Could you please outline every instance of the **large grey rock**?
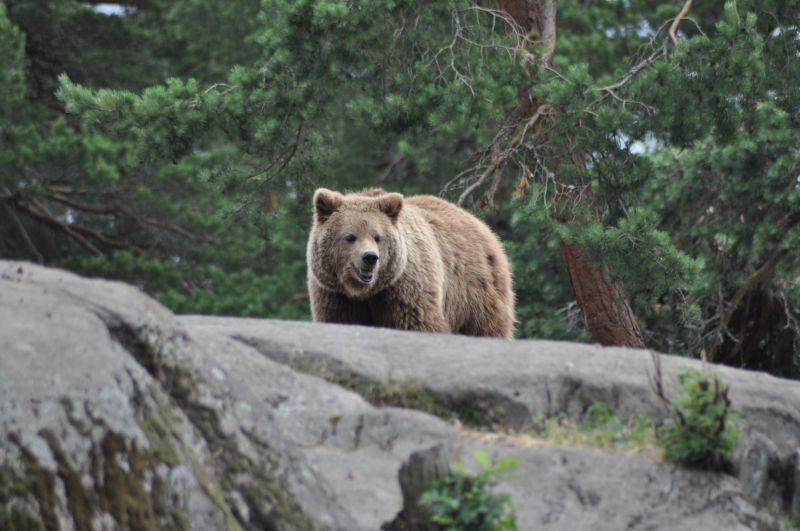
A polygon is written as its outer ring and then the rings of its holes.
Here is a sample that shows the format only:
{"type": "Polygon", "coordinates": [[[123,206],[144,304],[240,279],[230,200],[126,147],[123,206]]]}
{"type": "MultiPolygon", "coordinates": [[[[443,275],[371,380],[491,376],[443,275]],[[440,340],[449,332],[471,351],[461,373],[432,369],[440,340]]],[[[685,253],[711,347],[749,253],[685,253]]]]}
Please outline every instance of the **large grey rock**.
{"type": "Polygon", "coordinates": [[[377,529],[402,509],[402,493],[396,477],[402,464],[413,452],[454,442],[455,430],[434,417],[415,411],[373,408],[358,395],[314,377],[297,373],[222,335],[186,330],[170,313],[132,287],[117,283],[85,280],[68,273],[8,262],[0,264],[0,465],[5,488],[0,488],[0,524],[15,517],[23,530],[32,521],[51,529],[53,520],[63,528],[142,527],[153,523],[161,527],[204,529],[377,529]],[[25,497],[12,494],[27,489],[25,497]]]}
{"type": "Polygon", "coordinates": [[[609,531],[628,530],[712,530],[739,531],[773,529],[778,526],[770,518],[758,513],[744,495],[738,481],[727,475],[688,470],[655,461],[646,457],[584,448],[560,448],[518,445],[508,442],[487,443],[475,441],[468,448],[481,448],[496,457],[511,457],[519,461],[518,473],[504,481],[500,490],[506,490],[516,507],[518,520],[525,523],[519,529],[564,531],[585,530],[609,531]]]}
{"type": "MultiPolygon", "coordinates": [[[[611,353],[606,363],[593,347],[568,344],[513,342],[273,321],[178,318],[132,287],[25,264],[0,261],[0,529],[96,529],[141,528],[332,530],[376,530],[413,504],[414,493],[453,459],[467,456],[480,446],[494,455],[517,457],[521,474],[501,484],[515,500],[521,529],[763,529],[778,528],[774,518],[753,508],[734,477],[679,469],[648,458],[588,449],[529,446],[473,435],[423,412],[371,405],[354,392],[299,371],[341,370],[342,381],[363,378],[361,390],[369,393],[370,385],[420,383],[442,403],[473,408],[513,427],[525,427],[533,414],[579,413],[591,402],[602,399],[618,413],[658,412],[645,377],[631,367],[642,353],[611,353]]],[[[767,437],[756,464],[783,450],[788,434],[777,431],[767,437]]],[[[764,391],[754,379],[749,385],[765,411],[771,411],[774,388],[764,391]]],[[[676,369],[671,361],[664,362],[667,375],[676,369]]]]}
{"type": "MultiPolygon", "coordinates": [[[[453,404],[466,404],[479,410],[482,417],[516,430],[528,429],[534,419],[559,415],[579,419],[590,405],[601,400],[616,416],[633,417],[643,413],[658,419],[666,414],[653,391],[654,357],[651,351],[549,341],[520,341],[413,333],[356,326],[342,326],[311,323],[213,317],[185,316],[180,319],[192,328],[215,331],[252,346],[270,358],[290,366],[335,374],[348,374],[385,385],[417,385],[453,404]]],[[[759,502],[797,513],[800,485],[793,480],[798,465],[796,456],[800,442],[800,383],[763,374],[714,365],[707,367],[729,384],[732,403],[744,413],[746,437],[737,451],[735,466],[748,495],[759,502]]],[[[675,391],[678,371],[686,369],[703,370],[701,362],[677,356],[658,355],[663,380],[668,396],[675,391]]]]}

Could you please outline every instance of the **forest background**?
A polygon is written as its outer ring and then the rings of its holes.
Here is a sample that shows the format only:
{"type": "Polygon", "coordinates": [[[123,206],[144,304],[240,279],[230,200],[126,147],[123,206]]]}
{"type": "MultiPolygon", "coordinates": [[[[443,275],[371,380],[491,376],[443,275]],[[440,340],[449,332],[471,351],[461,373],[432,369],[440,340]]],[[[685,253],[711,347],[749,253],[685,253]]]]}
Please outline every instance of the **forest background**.
{"type": "Polygon", "coordinates": [[[438,194],[478,214],[502,237],[514,265],[519,336],[637,345],[797,378],[800,371],[800,2],[787,0],[709,2],[637,0],[451,0],[134,0],[110,4],[88,1],[4,0],[0,7],[0,257],[27,260],[136,284],[176,312],[309,319],[305,279],[305,245],[311,219],[311,195],[317,186],[347,191],[376,186],[406,194],[438,194]]]}

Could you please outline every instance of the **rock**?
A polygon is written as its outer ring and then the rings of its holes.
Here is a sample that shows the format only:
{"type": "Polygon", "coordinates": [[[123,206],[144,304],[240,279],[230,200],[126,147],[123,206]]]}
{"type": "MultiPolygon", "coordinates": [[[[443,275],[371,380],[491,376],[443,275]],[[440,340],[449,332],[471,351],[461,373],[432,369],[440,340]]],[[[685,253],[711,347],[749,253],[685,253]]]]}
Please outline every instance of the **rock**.
{"type": "MultiPolygon", "coordinates": [[[[605,402],[612,414],[625,418],[645,414],[657,419],[665,417],[665,412],[655,395],[651,381],[655,371],[652,351],[548,341],[516,341],[458,336],[415,334],[401,331],[311,323],[193,316],[184,316],[180,319],[193,329],[214,330],[252,346],[270,358],[296,368],[327,374],[329,378],[344,374],[380,385],[416,385],[440,401],[477,409],[470,414],[516,431],[530,429],[534,419],[563,415],[578,420],[594,402],[605,402]]],[[[792,507],[793,499],[800,496],[800,484],[791,480],[796,472],[796,454],[800,437],[800,383],[763,374],[710,364],[708,368],[730,386],[731,401],[744,415],[747,438],[741,443],[735,464],[748,497],[800,516],[792,507]]],[[[669,355],[658,355],[667,395],[674,393],[679,370],[704,368],[700,361],[669,355]]]]}
{"type": "Polygon", "coordinates": [[[502,441],[490,444],[475,442],[469,448],[480,447],[496,457],[510,457],[519,460],[517,474],[504,481],[499,489],[508,492],[516,508],[521,530],[573,531],[578,529],[611,531],[626,530],[733,530],[774,529],[778,525],[754,509],[742,492],[739,482],[732,477],[721,474],[687,470],[640,456],[580,448],[525,447],[502,441]]]}
{"type": "Polygon", "coordinates": [[[358,395],[313,377],[297,373],[222,335],[187,330],[168,311],[133,288],[119,283],[85,280],[64,272],[7,262],[0,264],[0,365],[4,368],[0,386],[0,462],[8,488],[0,490],[0,519],[22,519],[50,528],[52,522],[79,529],[101,527],[103,522],[115,522],[117,526],[210,529],[377,529],[402,509],[402,493],[397,480],[399,468],[413,452],[451,443],[457,434],[449,425],[433,417],[413,411],[372,407],[358,395]],[[8,494],[21,488],[27,492],[22,498],[8,494]]]}
{"type": "Polygon", "coordinates": [[[452,447],[436,446],[429,449],[416,452],[412,454],[399,470],[398,478],[403,494],[403,508],[394,521],[389,523],[385,528],[412,529],[419,531],[437,531],[437,526],[433,524],[424,509],[419,506],[419,499],[432,482],[447,473],[454,458],[452,447]]]}
{"type": "MultiPolygon", "coordinates": [[[[521,529],[778,529],[775,518],[755,508],[735,477],[676,468],[651,457],[593,449],[522,443],[516,437],[469,432],[427,413],[379,404],[403,404],[447,415],[454,411],[470,422],[524,429],[535,416],[565,413],[577,418],[594,401],[603,400],[617,415],[660,414],[648,384],[649,354],[565,343],[491,340],[306,323],[193,317],[178,318],[133,287],[22,263],[0,262],[0,529],[107,529],[128,528],[325,530],[377,530],[401,516],[421,520],[414,503],[419,491],[453,459],[468,458],[476,448],[519,460],[519,474],[498,486],[512,495],[521,529]]],[[[797,503],[796,480],[771,489],[774,474],[758,474],[767,466],[784,466],[782,452],[787,452],[793,479],[797,474],[796,446],[788,451],[797,416],[797,384],[759,375],[720,370],[761,444],[739,470],[752,476],[751,491],[782,498],[781,507],[797,503]]],[[[662,357],[666,382],[680,366],[695,366],[691,361],[662,357]]]]}
{"type": "Polygon", "coordinates": [[[795,464],[793,477],[794,493],[793,493],[791,509],[790,513],[797,518],[796,515],[800,515],[800,449],[794,453],[794,464],[795,464]]]}

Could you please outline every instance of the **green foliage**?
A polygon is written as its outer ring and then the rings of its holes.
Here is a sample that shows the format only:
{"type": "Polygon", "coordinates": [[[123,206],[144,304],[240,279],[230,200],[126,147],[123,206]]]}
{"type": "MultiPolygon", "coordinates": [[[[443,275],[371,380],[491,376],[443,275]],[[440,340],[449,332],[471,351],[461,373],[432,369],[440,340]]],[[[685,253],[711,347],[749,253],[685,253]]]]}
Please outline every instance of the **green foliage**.
{"type": "Polygon", "coordinates": [[[800,520],[797,516],[789,515],[783,514],[785,515],[781,515],[779,519],[782,525],[787,529],[800,529],[800,520]]]}
{"type": "Polygon", "coordinates": [[[555,64],[561,75],[544,75],[532,89],[559,116],[547,130],[546,141],[519,155],[542,184],[533,187],[531,211],[552,205],[559,182],[591,191],[595,201],[574,205],[569,224],[539,223],[540,227],[563,240],[583,245],[593,259],[609,265],[614,278],[621,281],[642,326],[648,346],[670,352],[707,351],[714,361],[767,370],[780,375],[797,375],[800,368],[800,326],[796,294],[800,175],[797,153],[798,123],[788,118],[797,114],[799,101],[793,79],[798,75],[797,64],[785,53],[798,54],[797,4],[735,2],[691,9],[696,22],[681,25],[684,36],[676,47],[613,91],[603,89],[621,79],[631,64],[613,59],[628,55],[634,64],[656,50],[660,37],[651,30],[660,26],[670,7],[650,2],[634,2],[624,5],[593,6],[593,19],[584,18],[578,7],[560,4],[559,41],[555,64]],[[563,162],[565,142],[586,155],[583,160],[563,162]],[[547,175],[540,162],[560,158],[557,178],[547,175]],[[628,46],[636,52],[628,54],[618,46],[628,46]],[[572,32],[583,27],[583,36],[572,32]]]}
{"type": "Polygon", "coordinates": [[[660,429],[658,438],[668,460],[702,468],[719,469],[727,465],[742,434],[731,424],[731,418],[737,415],[728,398],[728,388],[715,377],[706,375],[696,371],[684,371],[677,376],[681,388],[679,392],[671,401],[672,423],[660,429]]]}
{"type": "Polygon", "coordinates": [[[454,531],[460,530],[489,531],[517,530],[515,511],[508,495],[491,493],[491,490],[499,479],[505,476],[517,466],[517,461],[510,458],[504,458],[493,463],[488,454],[481,450],[476,450],[472,456],[481,470],[476,474],[470,471],[465,465],[458,463],[453,465],[450,473],[434,481],[420,497],[419,504],[430,514],[432,522],[440,525],[443,530],[454,531]]]}
{"type": "Polygon", "coordinates": [[[628,419],[622,419],[611,414],[607,406],[601,402],[596,402],[587,409],[580,424],[563,417],[543,419],[537,419],[534,424],[540,437],[557,444],[584,446],[622,450],[639,449],[650,449],[656,447],[656,433],[653,421],[645,416],[641,416],[628,419]]]}
{"type": "Polygon", "coordinates": [[[24,94],[24,37],[17,27],[12,24],[7,17],[5,5],[0,4],[0,63],[3,67],[0,71],[0,107],[1,112],[5,113],[12,111],[13,105],[20,103],[24,94]]]}
{"type": "Polygon", "coordinates": [[[404,1],[276,0],[155,0],[130,4],[122,15],[103,15],[86,2],[3,1],[0,22],[0,257],[28,259],[134,283],[180,312],[306,318],[304,251],[314,186],[353,190],[376,185],[406,193],[439,193],[455,201],[493,157],[487,145],[499,136],[519,134],[526,120],[511,121],[522,90],[549,109],[525,140],[512,148],[492,204],[477,190],[464,202],[501,234],[514,266],[519,337],[587,340],[560,253],[560,243],[578,243],[625,288],[649,348],[680,353],[705,351],[713,360],[794,377],[800,375],[800,94],[795,88],[800,75],[800,1],[746,0],[693,4],[673,43],[665,31],[679,6],[663,0],[558,3],[558,39],[553,69],[537,70],[489,3],[404,1]],[[582,200],[564,201],[565,192],[578,190],[582,200]]]}
{"type": "Polygon", "coordinates": [[[572,340],[586,340],[587,336],[580,325],[580,310],[573,300],[566,272],[559,251],[559,240],[553,229],[552,222],[546,205],[534,199],[530,201],[518,200],[512,202],[511,229],[503,240],[513,265],[514,275],[514,287],[517,297],[518,336],[572,340]]]}

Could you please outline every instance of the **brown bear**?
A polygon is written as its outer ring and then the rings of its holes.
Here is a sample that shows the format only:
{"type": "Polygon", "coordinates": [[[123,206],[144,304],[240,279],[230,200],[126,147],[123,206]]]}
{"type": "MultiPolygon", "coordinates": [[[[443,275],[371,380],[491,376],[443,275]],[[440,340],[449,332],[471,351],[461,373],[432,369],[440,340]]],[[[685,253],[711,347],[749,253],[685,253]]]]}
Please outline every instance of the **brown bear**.
{"type": "Polygon", "coordinates": [[[514,331],[514,297],[508,259],[497,237],[483,222],[459,207],[433,196],[405,196],[376,189],[345,195],[321,187],[313,194],[314,218],[307,249],[308,283],[313,320],[324,322],[359,324],[412,330],[512,338],[514,331]]]}

